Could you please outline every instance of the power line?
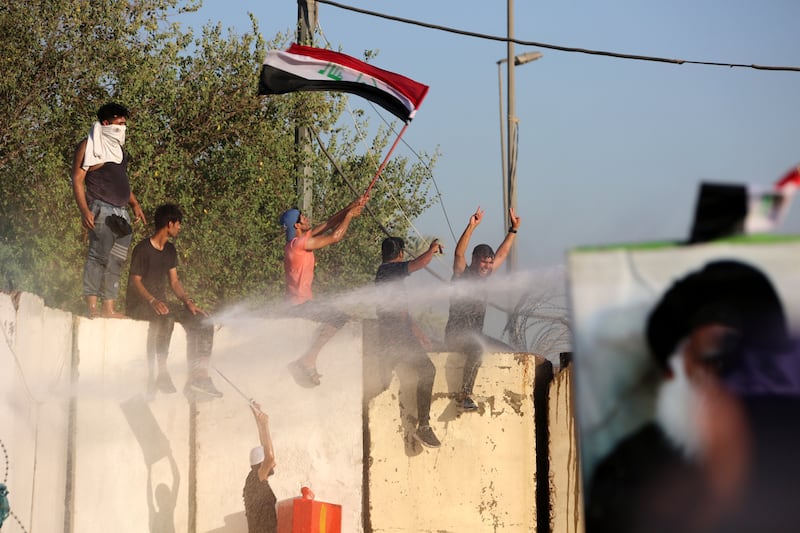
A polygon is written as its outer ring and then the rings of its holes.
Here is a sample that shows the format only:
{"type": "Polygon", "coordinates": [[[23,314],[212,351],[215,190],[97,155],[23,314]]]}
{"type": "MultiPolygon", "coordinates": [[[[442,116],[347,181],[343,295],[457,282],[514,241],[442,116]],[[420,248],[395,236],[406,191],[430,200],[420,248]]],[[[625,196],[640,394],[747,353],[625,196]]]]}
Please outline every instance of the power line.
{"type": "Polygon", "coordinates": [[[466,36],[501,42],[512,42],[519,45],[536,47],[565,52],[604,56],[621,59],[667,63],[680,65],[689,64],[735,68],[748,68],[757,70],[786,71],[800,72],[800,67],[792,66],[778,66],[710,61],[677,59],[653,56],[606,51],[564,46],[492,35],[458,29],[411,19],[404,18],[346,5],[329,0],[315,0],[319,3],[330,5],[342,9],[394,21],[466,36]]]}

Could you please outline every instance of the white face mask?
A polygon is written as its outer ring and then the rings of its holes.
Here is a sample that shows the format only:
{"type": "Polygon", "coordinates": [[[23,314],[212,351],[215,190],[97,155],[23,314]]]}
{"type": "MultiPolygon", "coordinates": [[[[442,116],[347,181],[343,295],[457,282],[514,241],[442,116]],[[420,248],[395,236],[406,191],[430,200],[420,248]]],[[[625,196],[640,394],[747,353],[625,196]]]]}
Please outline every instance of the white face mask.
{"type": "Polygon", "coordinates": [[[121,146],[123,146],[125,142],[126,130],[126,126],[119,124],[112,124],[108,125],[102,125],[101,127],[104,138],[110,139],[115,141],[121,146]]]}

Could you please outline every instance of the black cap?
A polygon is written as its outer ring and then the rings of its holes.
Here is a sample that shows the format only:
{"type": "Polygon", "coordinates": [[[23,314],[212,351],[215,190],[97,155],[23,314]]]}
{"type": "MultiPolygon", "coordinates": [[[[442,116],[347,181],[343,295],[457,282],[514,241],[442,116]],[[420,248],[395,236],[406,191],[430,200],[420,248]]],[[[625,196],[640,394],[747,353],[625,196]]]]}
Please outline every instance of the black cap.
{"type": "Polygon", "coordinates": [[[742,348],[761,350],[777,350],[785,347],[789,339],[784,311],[778,295],[768,278],[758,268],[735,260],[724,260],[709,263],[701,270],[692,273],[678,281],[666,292],[648,318],[646,329],[647,341],[652,353],[663,369],[668,368],[667,360],[680,342],[695,328],[704,324],[717,323],[727,325],[739,331],[742,348]]]}

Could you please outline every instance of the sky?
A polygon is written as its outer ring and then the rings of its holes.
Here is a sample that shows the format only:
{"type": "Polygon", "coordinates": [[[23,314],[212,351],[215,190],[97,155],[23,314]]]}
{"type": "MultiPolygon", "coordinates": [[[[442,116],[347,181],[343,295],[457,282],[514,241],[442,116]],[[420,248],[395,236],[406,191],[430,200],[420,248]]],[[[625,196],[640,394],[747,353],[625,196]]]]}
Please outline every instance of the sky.
{"type": "MultiPolygon", "coordinates": [[[[540,50],[543,58],[515,68],[516,115],[519,121],[519,152],[517,178],[517,214],[523,219],[517,238],[520,270],[564,265],[569,249],[587,245],[687,239],[691,225],[698,186],[702,181],[771,185],[800,161],[800,73],[698,65],[658,63],[574,53],[517,44],[515,54],[540,50]]],[[[413,222],[421,235],[440,237],[447,251],[441,272],[446,273],[456,240],[478,205],[486,211],[484,221],[473,236],[473,243],[486,242],[496,247],[504,236],[501,164],[498,60],[507,56],[505,43],[414,26],[319,3],[319,24],[325,38],[317,42],[361,59],[365,50],[380,52],[371,63],[430,85],[430,90],[395,153],[416,160],[415,152],[441,152],[433,174],[443,200],[413,222]]],[[[800,19],[800,3],[793,0],[748,1],[742,0],[631,0],[597,1],[554,0],[513,4],[514,35],[517,39],[554,45],[687,60],[800,67],[800,49],[796,21],[800,19]]],[[[341,3],[398,17],[504,38],[507,26],[507,3],[481,0],[423,1],[347,0],[341,3]]],[[[248,13],[254,14],[267,41],[279,32],[294,33],[297,15],[296,1],[205,0],[197,13],[177,17],[180,22],[195,27],[212,21],[241,34],[250,31],[248,13]]],[[[351,95],[350,106],[365,110],[373,128],[394,117],[351,95]]],[[[800,233],[800,207],[794,206],[782,229],[787,233],[800,233]]],[[[502,85],[506,90],[506,65],[502,66],[502,85]]]]}

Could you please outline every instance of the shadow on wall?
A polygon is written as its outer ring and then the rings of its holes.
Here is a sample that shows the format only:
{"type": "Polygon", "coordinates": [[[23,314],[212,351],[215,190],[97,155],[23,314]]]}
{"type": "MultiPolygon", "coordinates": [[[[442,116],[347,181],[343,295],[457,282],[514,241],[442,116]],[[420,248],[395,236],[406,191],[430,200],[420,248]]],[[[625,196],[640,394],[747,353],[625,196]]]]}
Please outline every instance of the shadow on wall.
{"type": "Polygon", "coordinates": [[[248,527],[245,512],[241,511],[236,513],[227,515],[223,517],[225,526],[208,531],[205,533],[241,533],[247,531],[248,527]]]}
{"type": "Polygon", "coordinates": [[[177,463],[172,453],[169,441],[157,422],[142,394],[138,394],[120,404],[123,413],[140,446],[147,471],[147,506],[149,514],[150,533],[175,532],[175,512],[180,485],[180,476],[177,463]],[[166,458],[168,460],[171,473],[171,484],[159,483],[154,489],[152,481],[152,465],[166,458]]]}

